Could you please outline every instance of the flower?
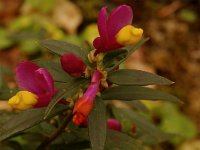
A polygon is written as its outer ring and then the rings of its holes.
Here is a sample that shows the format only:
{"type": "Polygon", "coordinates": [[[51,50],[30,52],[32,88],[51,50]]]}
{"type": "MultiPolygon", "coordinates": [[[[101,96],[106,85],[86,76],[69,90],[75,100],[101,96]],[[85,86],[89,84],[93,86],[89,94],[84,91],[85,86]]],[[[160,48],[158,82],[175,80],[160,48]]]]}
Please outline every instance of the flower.
{"type": "Polygon", "coordinates": [[[97,93],[98,93],[99,89],[100,81],[102,77],[101,73],[97,70],[93,73],[92,77],[91,82],[89,86],[83,96],[79,99],[77,101],[74,107],[73,112],[74,115],[72,120],[74,124],[79,125],[83,125],[87,120],[89,114],[93,107],[93,103],[97,93]]]}
{"type": "Polygon", "coordinates": [[[107,125],[109,129],[112,129],[117,131],[121,131],[122,130],[121,123],[117,120],[112,118],[108,118],[110,119],[107,119],[107,125]]]}
{"type": "Polygon", "coordinates": [[[15,109],[20,110],[25,110],[34,107],[42,107],[47,106],[52,98],[55,94],[56,93],[56,89],[54,87],[54,82],[52,77],[49,72],[45,69],[38,66],[31,62],[27,61],[18,64],[16,70],[16,80],[19,87],[23,91],[19,91],[16,95],[9,99],[8,103],[15,109]]]}
{"type": "Polygon", "coordinates": [[[65,54],[63,55],[62,55],[60,59],[62,67],[67,73],[74,77],[80,77],[83,73],[85,71],[86,67],[85,63],[79,58],[73,54],[65,54]]]}
{"type": "Polygon", "coordinates": [[[94,47],[97,49],[97,53],[112,51],[112,50],[128,45],[134,44],[140,40],[142,36],[143,32],[143,30],[139,28],[137,28],[131,25],[133,17],[133,13],[131,7],[126,5],[121,5],[112,11],[110,15],[108,16],[106,7],[103,7],[100,12],[98,18],[98,28],[100,36],[96,38],[93,42],[94,47]]]}

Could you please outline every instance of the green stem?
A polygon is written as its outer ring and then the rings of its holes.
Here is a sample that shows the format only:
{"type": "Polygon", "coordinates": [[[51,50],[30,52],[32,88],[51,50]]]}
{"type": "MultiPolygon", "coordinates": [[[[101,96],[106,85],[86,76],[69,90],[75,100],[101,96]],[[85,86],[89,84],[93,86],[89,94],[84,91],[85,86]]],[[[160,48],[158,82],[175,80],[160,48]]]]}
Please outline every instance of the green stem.
{"type": "Polygon", "coordinates": [[[39,150],[44,149],[42,150],[47,149],[48,145],[56,139],[63,131],[71,120],[72,118],[72,113],[71,111],[65,119],[62,125],[60,126],[59,127],[53,134],[52,132],[52,135],[48,137],[38,146],[37,150],[39,150]]]}

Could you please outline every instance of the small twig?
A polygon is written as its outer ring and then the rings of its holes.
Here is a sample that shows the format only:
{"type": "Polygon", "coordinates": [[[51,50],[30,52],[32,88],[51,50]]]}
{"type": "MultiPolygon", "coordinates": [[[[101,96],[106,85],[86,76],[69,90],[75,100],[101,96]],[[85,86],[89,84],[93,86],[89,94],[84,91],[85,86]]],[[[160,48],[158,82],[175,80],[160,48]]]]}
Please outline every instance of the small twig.
{"type": "Polygon", "coordinates": [[[72,116],[72,112],[70,112],[68,116],[67,115],[67,119],[66,117],[62,125],[60,126],[59,127],[51,136],[46,138],[38,147],[37,150],[42,150],[46,149],[48,145],[56,139],[62,132],[66,127],[71,120],[72,116]]]}

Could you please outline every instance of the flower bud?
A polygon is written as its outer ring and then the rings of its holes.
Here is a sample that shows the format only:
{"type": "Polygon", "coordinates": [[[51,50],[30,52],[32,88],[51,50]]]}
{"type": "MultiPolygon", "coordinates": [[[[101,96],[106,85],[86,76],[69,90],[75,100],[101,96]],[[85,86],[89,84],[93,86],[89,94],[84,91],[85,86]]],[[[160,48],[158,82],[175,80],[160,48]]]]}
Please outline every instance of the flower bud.
{"type": "Polygon", "coordinates": [[[87,120],[89,114],[93,107],[93,104],[96,96],[99,90],[100,81],[102,77],[102,75],[97,69],[93,74],[91,80],[91,82],[89,86],[81,98],[77,100],[73,110],[73,115],[74,113],[73,120],[72,118],[73,123],[79,126],[80,125],[84,125],[87,120]]]}
{"type": "Polygon", "coordinates": [[[74,77],[80,77],[84,72],[86,68],[86,66],[84,62],[79,58],[73,54],[64,54],[60,59],[62,67],[67,73],[74,77]]]}
{"type": "Polygon", "coordinates": [[[109,129],[112,129],[117,131],[121,131],[122,129],[120,122],[118,120],[111,118],[110,117],[107,121],[107,125],[109,129]]]}

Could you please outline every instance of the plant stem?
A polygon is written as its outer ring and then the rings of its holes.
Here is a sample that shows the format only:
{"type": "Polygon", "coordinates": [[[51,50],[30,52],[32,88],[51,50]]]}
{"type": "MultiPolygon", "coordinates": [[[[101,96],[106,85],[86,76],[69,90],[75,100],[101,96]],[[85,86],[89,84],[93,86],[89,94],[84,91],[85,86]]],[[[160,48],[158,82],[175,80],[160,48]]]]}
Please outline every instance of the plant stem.
{"type": "Polygon", "coordinates": [[[37,150],[42,150],[47,149],[47,146],[57,138],[62,132],[66,127],[71,120],[72,116],[72,112],[71,111],[65,119],[62,125],[60,126],[59,127],[53,134],[52,132],[52,135],[48,137],[38,146],[37,150]]]}

